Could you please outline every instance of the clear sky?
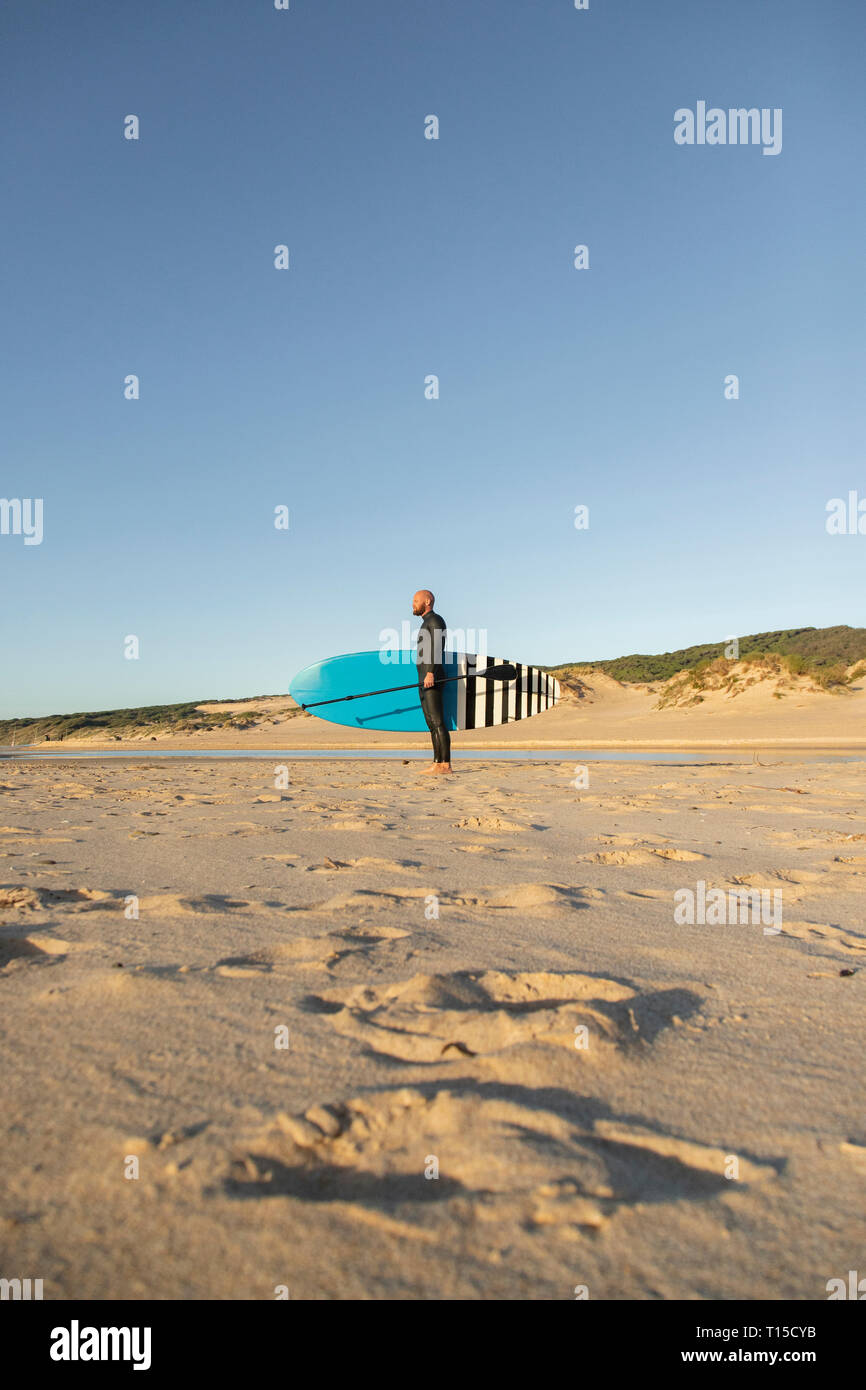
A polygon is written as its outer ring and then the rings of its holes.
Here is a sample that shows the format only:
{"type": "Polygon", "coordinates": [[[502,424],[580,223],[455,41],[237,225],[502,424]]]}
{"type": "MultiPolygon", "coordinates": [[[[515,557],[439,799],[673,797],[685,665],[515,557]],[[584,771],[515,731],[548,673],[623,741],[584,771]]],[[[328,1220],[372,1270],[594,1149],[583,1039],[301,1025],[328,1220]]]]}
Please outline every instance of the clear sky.
{"type": "Polygon", "coordinates": [[[863,624],[865,537],[826,534],[827,500],[866,488],[864,460],[864,51],[866,8],[861,0],[595,0],[582,12],[569,0],[294,0],[281,12],[268,0],[8,0],[1,13],[3,337],[0,496],[43,500],[43,542],[0,534],[2,716],[283,692],[298,668],[333,654],[377,647],[380,631],[409,617],[412,591],[429,586],[451,628],[486,628],[490,653],[532,663],[595,659],[798,625],[863,624]],[[760,145],[676,145],[674,111],[716,106],[782,109],[782,152],[765,156],[760,145]],[[140,400],[123,398],[128,374],[140,377],[140,400]],[[589,246],[589,269],[573,268],[575,245],[589,246]],[[589,529],[575,530],[574,507],[589,506],[589,529]],[[425,377],[439,376],[439,400],[425,400],[425,377]],[[126,116],[139,117],[140,139],[124,139],[126,116]],[[128,634],[139,637],[139,660],[123,657],[128,634]],[[739,376],[739,400],[724,399],[729,373],[739,376]],[[279,244],[289,246],[289,270],[274,269],[279,244]],[[277,506],[289,507],[289,530],[274,528],[277,506]],[[439,140],[425,139],[427,116],[439,117],[439,140]]]}

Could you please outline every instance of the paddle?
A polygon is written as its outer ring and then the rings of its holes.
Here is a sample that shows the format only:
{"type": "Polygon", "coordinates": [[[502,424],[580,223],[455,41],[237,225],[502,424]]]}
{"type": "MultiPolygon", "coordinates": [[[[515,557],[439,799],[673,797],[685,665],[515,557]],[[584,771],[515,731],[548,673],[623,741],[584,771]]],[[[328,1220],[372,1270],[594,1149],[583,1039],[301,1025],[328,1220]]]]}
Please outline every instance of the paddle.
{"type": "MultiPolygon", "coordinates": [[[[510,664],[502,664],[479,671],[469,671],[434,682],[435,687],[452,681],[470,678],[480,678],[489,680],[510,681],[517,678],[516,668],[510,664]]],[[[302,711],[325,705],[373,696],[418,688],[418,683],[416,683],[356,694],[300,705],[302,711]]]]}

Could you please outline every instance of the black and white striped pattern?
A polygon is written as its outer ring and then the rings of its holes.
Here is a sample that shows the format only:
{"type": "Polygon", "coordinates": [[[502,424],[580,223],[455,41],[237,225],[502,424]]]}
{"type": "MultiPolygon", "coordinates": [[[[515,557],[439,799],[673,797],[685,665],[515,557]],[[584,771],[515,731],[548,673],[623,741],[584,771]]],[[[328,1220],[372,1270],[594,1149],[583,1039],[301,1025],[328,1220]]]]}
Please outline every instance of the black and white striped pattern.
{"type": "Polygon", "coordinates": [[[508,662],[508,658],[490,656],[482,660],[472,654],[459,653],[457,657],[459,672],[468,672],[467,679],[457,682],[457,706],[456,729],[487,728],[502,725],[530,717],[556,705],[560,697],[559,683],[551,676],[535,668],[516,663],[517,680],[504,682],[473,678],[472,672],[508,662]]]}

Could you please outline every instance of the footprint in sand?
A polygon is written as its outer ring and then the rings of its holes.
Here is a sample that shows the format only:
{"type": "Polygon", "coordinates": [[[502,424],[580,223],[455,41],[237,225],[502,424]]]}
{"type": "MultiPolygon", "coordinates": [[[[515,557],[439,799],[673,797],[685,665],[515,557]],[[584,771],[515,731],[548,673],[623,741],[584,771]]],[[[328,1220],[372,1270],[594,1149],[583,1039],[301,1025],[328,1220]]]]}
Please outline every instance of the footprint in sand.
{"type": "Polygon", "coordinates": [[[472,815],[452,824],[455,829],[468,829],[476,831],[522,832],[530,829],[543,829],[547,827],[536,825],[532,826],[520,824],[494,816],[484,816],[472,815]]]}
{"type": "Polygon", "coordinates": [[[361,888],[337,894],[321,902],[307,905],[288,906],[285,910],[289,913],[301,912],[305,914],[316,913],[331,914],[354,908],[372,910],[378,908],[402,906],[424,900],[430,890],[423,888],[413,889],[407,888],[401,891],[391,891],[361,888]]]}
{"type": "Polygon", "coordinates": [[[287,827],[281,820],[277,823],[266,824],[261,821],[245,822],[247,821],[233,822],[231,826],[210,831],[189,832],[192,838],[211,838],[222,839],[227,837],[242,838],[270,836],[279,833],[286,833],[287,827]]]}
{"type": "Polygon", "coordinates": [[[496,1054],[525,1043],[539,1043],[570,1047],[580,1059],[592,1057],[598,1044],[624,1045],[647,1040],[676,1013],[680,1017],[698,1004],[696,996],[686,1000],[682,991],[643,994],[615,980],[574,973],[466,971],[443,975],[417,975],[400,983],[380,986],[360,985],[331,991],[308,999],[307,1008],[329,1013],[335,1030],[368,1045],[374,1052],[409,1062],[431,1063],[496,1054]],[[580,1024],[588,1028],[588,1048],[577,1051],[575,1030],[580,1024]]]}
{"type": "Polygon", "coordinates": [[[733,876],[729,881],[732,885],[766,889],[776,886],[781,887],[786,899],[797,902],[808,896],[825,893],[857,892],[862,890],[862,875],[850,871],[843,865],[821,871],[790,869],[783,870],[769,869],[764,871],[733,876]]]}
{"type": "Polygon", "coordinates": [[[671,900],[671,893],[670,889],[653,889],[631,890],[621,889],[614,892],[614,897],[625,899],[652,900],[663,900],[666,904],[670,904],[671,900]]]}
{"type": "Polygon", "coordinates": [[[541,912],[554,909],[578,909],[587,907],[590,899],[598,899],[605,896],[604,890],[558,883],[521,883],[500,888],[492,891],[485,890],[490,896],[441,895],[442,901],[456,906],[495,909],[515,909],[541,912]]]}
{"type": "MultiPolygon", "coordinates": [[[[612,848],[625,848],[630,849],[635,847],[636,843],[633,835],[607,833],[590,837],[599,843],[612,848]]],[[[643,835],[640,841],[641,847],[651,847],[656,846],[665,847],[669,845],[670,841],[667,837],[651,835],[643,835]]]]}
{"type": "Polygon", "coordinates": [[[298,811],[315,817],[323,822],[328,830],[355,831],[384,831],[393,829],[393,823],[383,816],[363,807],[357,807],[364,815],[346,815],[346,805],[328,806],[318,804],[300,805],[298,811]]]}
{"type": "Polygon", "coordinates": [[[4,974],[21,964],[36,963],[48,963],[54,960],[58,960],[72,953],[91,949],[90,943],[75,943],[56,937],[31,932],[26,935],[8,934],[0,929],[0,973],[4,974]]]}
{"type": "Polygon", "coordinates": [[[20,912],[49,912],[60,906],[74,910],[112,906],[123,901],[120,896],[108,891],[85,888],[65,889],[32,888],[13,885],[0,886],[0,911],[14,910],[20,912]]]}
{"type": "Polygon", "coordinates": [[[532,852],[528,847],[514,844],[500,845],[493,841],[488,842],[480,842],[463,845],[453,845],[449,847],[456,852],[492,856],[513,856],[517,854],[527,854],[532,852]]]}
{"type": "Polygon", "coordinates": [[[256,912],[266,905],[252,903],[248,900],[236,899],[223,895],[210,894],[199,897],[186,897],[182,895],[167,893],[141,897],[139,901],[139,912],[171,916],[180,915],[212,915],[220,913],[242,913],[251,908],[256,912]]]}
{"type": "Polygon", "coordinates": [[[404,860],[394,860],[372,857],[363,857],[342,861],[326,856],[322,863],[307,865],[305,872],[330,873],[348,870],[358,870],[369,873],[399,873],[410,872],[425,867],[420,861],[404,860]]]}
{"type": "Polygon", "coordinates": [[[799,940],[819,942],[833,946],[838,946],[851,951],[866,951],[866,937],[848,932],[834,925],[814,923],[805,921],[789,921],[783,923],[780,934],[799,940]]]}
{"type": "MultiPolygon", "coordinates": [[[[483,896],[442,892],[438,894],[440,907],[500,910],[505,909],[539,912],[560,908],[577,909],[587,907],[589,899],[605,897],[604,890],[565,884],[525,883],[485,891],[483,896]]],[[[431,890],[426,886],[413,889],[356,889],[335,895],[320,903],[287,907],[286,912],[319,913],[332,913],[354,908],[370,909],[389,906],[411,906],[415,909],[427,899],[431,890]]]]}
{"type": "Polygon", "coordinates": [[[284,969],[291,971],[298,967],[331,967],[344,957],[362,951],[368,954],[383,945],[407,938],[410,933],[392,927],[359,925],[355,928],[315,937],[305,937],[271,946],[241,956],[227,957],[214,967],[215,973],[229,978],[242,978],[284,969]]]}
{"type": "Polygon", "coordinates": [[[394,824],[380,819],[368,818],[364,819],[354,818],[334,820],[328,828],[334,830],[356,832],[389,831],[394,828],[394,824]]]}
{"type": "Polygon", "coordinates": [[[598,851],[579,856],[580,861],[619,866],[644,866],[657,863],[661,860],[680,862],[696,861],[709,858],[707,854],[674,848],[648,848],[637,847],[629,849],[622,848],[604,851],[598,851]]]}
{"type": "MultiPolygon", "coordinates": [[[[413,1087],[380,1092],[339,1103],[314,1105],[302,1115],[277,1114],[273,1123],[250,1136],[226,1167],[225,1187],[235,1197],[287,1196],[302,1201],[356,1203],[371,1223],[394,1228],[393,1209],[406,1203],[405,1217],[416,1222],[422,1207],[439,1207],[456,1195],[464,1199],[454,1216],[465,1224],[467,1197],[480,1219],[569,1232],[600,1228],[624,1205],[716,1199],[731,1189],[725,1171],[731,1152],[665,1133],[590,1116],[580,1123],[540,1104],[534,1092],[514,1087],[517,1098],[439,1089],[433,1096],[413,1087]],[[437,1182],[425,1181],[424,1168],[428,1154],[436,1154],[440,1171],[437,1182]]],[[[740,1157],[738,1189],[773,1180],[784,1165],[740,1157]]],[[[424,1239],[424,1229],[406,1225],[403,1233],[424,1239]]]]}

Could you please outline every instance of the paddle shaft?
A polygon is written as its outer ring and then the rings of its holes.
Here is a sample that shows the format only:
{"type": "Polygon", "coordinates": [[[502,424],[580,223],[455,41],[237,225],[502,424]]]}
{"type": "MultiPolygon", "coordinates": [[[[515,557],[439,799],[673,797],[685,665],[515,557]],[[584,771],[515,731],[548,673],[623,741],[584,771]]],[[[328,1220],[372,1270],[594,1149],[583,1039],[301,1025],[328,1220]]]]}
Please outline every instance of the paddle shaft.
{"type": "MultiPolygon", "coordinates": [[[[482,671],[469,671],[434,682],[434,687],[454,681],[472,677],[490,679],[515,679],[517,674],[512,667],[492,667],[482,671]],[[513,673],[509,676],[499,676],[493,674],[504,670],[509,670],[513,673]]],[[[306,710],[325,705],[385,694],[419,688],[416,683],[356,694],[300,705],[301,710],[306,710]]]]}

